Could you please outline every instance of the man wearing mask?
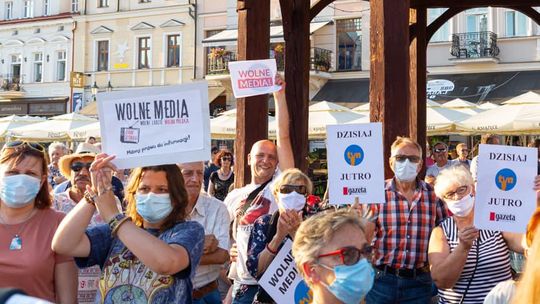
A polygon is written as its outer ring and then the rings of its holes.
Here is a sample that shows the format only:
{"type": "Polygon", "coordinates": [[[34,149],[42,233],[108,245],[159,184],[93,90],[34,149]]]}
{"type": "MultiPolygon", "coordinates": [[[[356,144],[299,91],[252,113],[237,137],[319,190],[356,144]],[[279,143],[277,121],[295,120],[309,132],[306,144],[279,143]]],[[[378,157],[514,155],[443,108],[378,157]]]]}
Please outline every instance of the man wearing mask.
{"type": "Polygon", "coordinates": [[[442,201],[437,198],[432,187],[416,177],[422,166],[422,153],[421,146],[410,138],[398,137],[391,147],[390,166],[395,175],[392,179],[387,180],[385,188],[386,203],[370,205],[370,209],[373,214],[369,229],[375,232],[373,241],[375,252],[374,266],[376,271],[376,279],[373,287],[366,297],[366,303],[429,303],[432,296],[432,283],[427,256],[430,233],[435,226],[448,216],[442,201]]]}
{"type": "Polygon", "coordinates": [[[178,165],[181,171],[188,196],[188,205],[186,212],[190,215],[190,219],[199,223],[204,227],[205,232],[204,251],[199,264],[197,267],[193,281],[193,304],[218,304],[222,303],[220,293],[219,293],[217,280],[224,263],[229,260],[229,215],[226,206],[220,201],[212,197],[201,191],[203,183],[204,167],[203,162],[193,162],[191,163],[183,163],[178,165]]]}

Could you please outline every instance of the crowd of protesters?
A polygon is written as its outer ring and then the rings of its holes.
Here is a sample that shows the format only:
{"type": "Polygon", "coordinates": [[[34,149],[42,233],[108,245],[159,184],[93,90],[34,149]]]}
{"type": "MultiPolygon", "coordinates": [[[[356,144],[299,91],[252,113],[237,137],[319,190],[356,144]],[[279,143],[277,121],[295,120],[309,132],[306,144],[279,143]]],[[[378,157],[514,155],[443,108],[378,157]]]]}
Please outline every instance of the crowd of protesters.
{"type": "MultiPolygon", "coordinates": [[[[466,143],[456,145],[456,159],[449,159],[449,144],[435,141],[424,158],[421,145],[410,138],[398,137],[391,147],[389,162],[393,175],[384,185],[385,202],[380,204],[332,206],[312,195],[313,186],[309,177],[294,166],[285,98],[285,83],[279,78],[282,89],[274,94],[277,125],[277,142],[262,140],[253,145],[248,156],[252,182],[232,190],[234,160],[231,151],[214,149],[209,163],[193,162],[135,168],[130,172],[116,168],[112,162],[115,156],[101,153],[99,144],[92,138],[80,144],[72,154],[63,143],[52,143],[47,149],[34,142],[14,141],[6,144],[0,152],[0,288],[13,288],[0,291],[0,303],[16,292],[55,303],[275,303],[258,282],[288,239],[293,242],[292,252],[298,271],[310,289],[311,303],[455,303],[540,303],[540,238],[536,232],[540,222],[540,208],[531,218],[526,234],[479,230],[473,224],[478,164],[466,143]],[[523,252],[527,258],[524,272],[513,264],[523,252]],[[429,163],[424,179],[420,178],[424,165],[429,163]]],[[[483,136],[482,143],[500,144],[497,136],[483,136]]],[[[540,176],[529,184],[540,196],[540,176]]],[[[538,148],[540,165],[540,140],[531,145],[538,148]]]]}

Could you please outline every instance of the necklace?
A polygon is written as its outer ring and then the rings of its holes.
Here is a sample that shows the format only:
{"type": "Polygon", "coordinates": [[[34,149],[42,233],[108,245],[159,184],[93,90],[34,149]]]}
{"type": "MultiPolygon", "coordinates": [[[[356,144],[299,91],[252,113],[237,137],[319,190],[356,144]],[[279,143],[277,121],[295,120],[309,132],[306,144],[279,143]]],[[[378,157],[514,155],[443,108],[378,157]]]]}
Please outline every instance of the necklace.
{"type": "MultiPolygon", "coordinates": [[[[10,243],[9,250],[22,250],[22,240],[20,236],[19,235],[26,225],[29,219],[34,215],[35,211],[35,209],[33,209],[28,216],[24,220],[19,228],[16,233],[14,233],[10,243]]],[[[6,221],[2,216],[0,213],[0,219],[5,229],[10,233],[12,233],[12,231],[8,226],[7,222],[6,221]]]]}

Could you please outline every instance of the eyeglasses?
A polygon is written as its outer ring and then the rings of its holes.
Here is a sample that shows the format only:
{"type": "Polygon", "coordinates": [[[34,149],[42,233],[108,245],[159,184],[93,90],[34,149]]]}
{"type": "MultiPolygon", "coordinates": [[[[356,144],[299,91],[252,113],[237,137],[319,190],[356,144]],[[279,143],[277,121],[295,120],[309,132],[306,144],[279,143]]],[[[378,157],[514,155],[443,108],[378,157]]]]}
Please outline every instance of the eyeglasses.
{"type": "Polygon", "coordinates": [[[222,157],[221,160],[224,161],[230,161],[233,159],[229,157],[222,157]]]}
{"type": "Polygon", "coordinates": [[[307,187],[304,185],[290,185],[284,184],[286,185],[281,185],[279,189],[279,192],[283,194],[288,194],[294,191],[300,194],[305,195],[307,194],[307,187]]]}
{"type": "Polygon", "coordinates": [[[45,148],[40,144],[35,142],[21,141],[12,141],[5,144],[4,149],[6,148],[10,148],[15,149],[17,148],[26,146],[32,149],[42,153],[45,153],[45,148]]]}
{"type": "Polygon", "coordinates": [[[447,151],[447,148],[437,148],[433,150],[435,151],[433,152],[438,153],[442,153],[447,151]]]}
{"type": "Polygon", "coordinates": [[[460,197],[466,194],[469,188],[468,184],[463,186],[459,187],[454,191],[449,192],[443,195],[443,198],[448,200],[452,200],[456,195],[457,193],[458,197],[460,197]]]}
{"type": "Polygon", "coordinates": [[[359,249],[353,246],[348,246],[342,248],[335,251],[324,254],[319,255],[318,258],[322,258],[323,257],[339,255],[340,256],[340,260],[343,265],[354,265],[362,258],[370,259],[372,252],[372,246],[366,246],[362,248],[364,249],[359,249]]]}
{"type": "Polygon", "coordinates": [[[468,152],[471,150],[467,149],[463,149],[460,151],[464,152],[468,152]]]}
{"type": "Polygon", "coordinates": [[[406,159],[410,159],[408,160],[414,163],[418,163],[421,160],[419,156],[411,155],[395,155],[394,157],[396,161],[400,162],[404,162],[406,159]]]}
{"type": "Polygon", "coordinates": [[[92,163],[90,162],[85,163],[83,162],[75,162],[71,164],[70,167],[72,171],[77,172],[81,171],[84,167],[85,168],[89,171],[92,163]]]}

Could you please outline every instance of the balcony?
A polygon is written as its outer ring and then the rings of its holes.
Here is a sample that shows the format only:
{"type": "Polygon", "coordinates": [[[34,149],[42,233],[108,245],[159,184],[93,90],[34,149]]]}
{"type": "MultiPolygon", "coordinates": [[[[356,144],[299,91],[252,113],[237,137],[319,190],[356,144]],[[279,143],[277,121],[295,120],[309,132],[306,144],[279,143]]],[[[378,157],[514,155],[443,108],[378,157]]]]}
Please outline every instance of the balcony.
{"type": "Polygon", "coordinates": [[[450,54],[455,57],[450,59],[455,63],[484,62],[493,62],[498,63],[499,59],[496,57],[499,55],[500,51],[497,45],[497,36],[494,32],[484,31],[482,32],[478,32],[458,33],[452,35],[452,44],[450,54]]]}

